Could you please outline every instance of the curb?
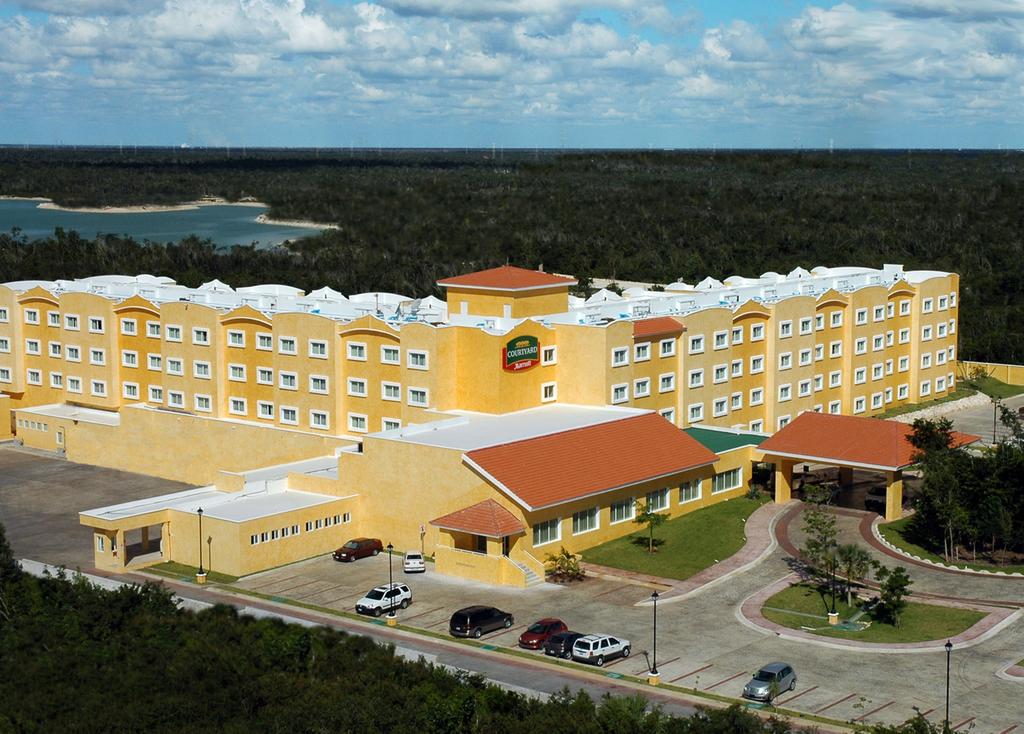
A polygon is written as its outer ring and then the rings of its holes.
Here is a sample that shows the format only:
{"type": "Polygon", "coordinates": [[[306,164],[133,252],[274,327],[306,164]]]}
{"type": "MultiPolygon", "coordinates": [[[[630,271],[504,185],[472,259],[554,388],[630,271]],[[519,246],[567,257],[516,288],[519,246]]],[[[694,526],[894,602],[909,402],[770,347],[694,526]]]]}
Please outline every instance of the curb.
{"type": "Polygon", "coordinates": [[[1016,683],[1024,684],[1024,667],[1019,666],[1015,660],[997,671],[996,675],[1000,678],[1006,680],[1016,683]]]}
{"type": "Polygon", "coordinates": [[[999,571],[977,570],[935,561],[917,556],[899,548],[885,539],[880,532],[878,528],[883,519],[879,517],[872,522],[871,529],[873,537],[884,546],[898,555],[938,569],[981,577],[1024,578],[1024,573],[999,571]]]}

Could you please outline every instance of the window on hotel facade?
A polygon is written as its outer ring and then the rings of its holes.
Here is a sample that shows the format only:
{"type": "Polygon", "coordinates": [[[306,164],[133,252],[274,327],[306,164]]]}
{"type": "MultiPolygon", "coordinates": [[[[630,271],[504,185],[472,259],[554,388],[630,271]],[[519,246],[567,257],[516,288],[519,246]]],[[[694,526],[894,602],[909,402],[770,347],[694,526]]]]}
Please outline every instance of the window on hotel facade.
{"type": "Polygon", "coordinates": [[[193,374],[195,378],[209,380],[211,375],[210,370],[210,363],[205,361],[193,361],[193,374]]]}
{"type": "Polygon", "coordinates": [[[873,338],[873,351],[880,351],[884,349],[884,335],[875,335],[873,338]]]}
{"type": "Polygon", "coordinates": [[[246,381],[246,366],[242,364],[229,364],[229,380],[233,381],[242,382],[246,381]]]}
{"type": "Polygon", "coordinates": [[[703,403],[688,405],[688,419],[691,423],[703,420],[703,412],[704,410],[703,403]]]}
{"type": "MultiPolygon", "coordinates": [[[[134,319],[126,318],[122,318],[120,322],[121,328],[121,333],[124,335],[133,336],[137,334],[137,321],[134,319]]],[[[58,324],[50,324],[54,326],[58,324]]]]}
{"type": "Polygon", "coordinates": [[[792,355],[790,352],[786,352],[779,355],[779,370],[789,370],[792,366],[792,355]]]}
{"type": "Polygon", "coordinates": [[[884,374],[884,363],[879,363],[872,366],[872,380],[879,380],[883,378],[884,374]]]}
{"type": "Polygon", "coordinates": [[[675,373],[666,373],[659,376],[659,392],[663,393],[671,391],[675,389],[675,373]]]}
{"type": "Polygon", "coordinates": [[[328,391],[328,380],[327,376],[317,375],[309,375],[309,390],[311,393],[322,394],[326,394],[328,391]]]}
{"type": "Polygon", "coordinates": [[[613,524],[632,520],[635,516],[635,498],[631,497],[612,503],[610,507],[610,522],[613,524]]]}
{"type": "Polygon", "coordinates": [[[629,396],[628,391],[629,391],[628,384],[612,385],[611,402],[614,404],[625,402],[628,400],[629,396]]]}
{"type": "Polygon", "coordinates": [[[400,351],[399,347],[393,346],[382,346],[380,359],[382,364],[396,365],[400,363],[400,351]]]}
{"type": "Polygon", "coordinates": [[[327,342],[322,340],[309,340],[308,347],[308,354],[310,358],[325,359],[328,357],[327,351],[327,342]]]}
{"type": "Polygon", "coordinates": [[[544,522],[536,523],[533,527],[533,546],[539,546],[558,541],[561,539],[560,530],[561,525],[560,519],[556,518],[544,522]]]}
{"type": "Polygon", "coordinates": [[[873,308],[873,320],[876,322],[882,322],[885,318],[885,307],[880,305],[873,308]]]}
{"type": "Polygon", "coordinates": [[[315,429],[327,429],[329,421],[328,413],[324,411],[311,410],[310,413],[310,426],[315,429]]]}
{"type": "Polygon", "coordinates": [[[675,424],[675,410],[672,408],[666,408],[658,411],[661,416],[671,423],[675,424]]]}
{"type": "Polygon", "coordinates": [[[739,488],[742,484],[743,480],[741,468],[737,468],[714,475],[712,482],[712,494],[715,494],[739,488]]]}
{"type": "Polygon", "coordinates": [[[81,361],[81,355],[80,348],[77,346],[70,345],[65,347],[65,356],[68,361],[77,362],[81,361]]]}
{"type": "Polygon", "coordinates": [[[69,314],[65,316],[65,329],[75,331],[79,330],[79,317],[76,315],[69,314]]]}
{"type": "Polygon", "coordinates": [[[7,307],[0,307],[0,323],[9,323],[9,311],[7,307]]]}
{"type": "Polygon", "coordinates": [[[932,354],[927,352],[926,352],[921,355],[921,368],[926,369],[930,368],[932,364],[932,354]]]}
{"type": "Polygon", "coordinates": [[[98,397],[105,397],[107,394],[107,389],[106,382],[101,380],[92,380],[90,386],[91,394],[98,397]]]}
{"type": "Polygon", "coordinates": [[[619,347],[612,350],[612,366],[615,367],[622,366],[628,364],[628,349],[625,347],[619,347]]]}
{"type": "Polygon", "coordinates": [[[750,362],[750,373],[755,374],[763,372],[764,368],[764,357],[761,355],[751,357],[750,362]]]}
{"type": "Polygon", "coordinates": [[[812,319],[808,317],[804,318],[801,318],[799,322],[799,333],[802,335],[807,335],[812,333],[813,327],[812,319]]]}
{"type": "Polygon", "coordinates": [[[925,380],[921,381],[919,389],[919,395],[923,397],[928,396],[931,392],[931,380],[925,380]]]}
{"type": "Polygon", "coordinates": [[[27,339],[25,349],[26,353],[32,355],[40,355],[41,346],[40,341],[36,339],[27,339]]]}
{"type": "Polygon", "coordinates": [[[823,391],[824,387],[824,375],[815,375],[813,379],[813,388],[815,392],[823,391]]]}
{"type": "Polygon", "coordinates": [[[384,431],[395,430],[401,428],[401,421],[397,419],[391,418],[382,418],[382,430],[384,431]]]}
{"type": "Polygon", "coordinates": [[[840,311],[834,311],[830,313],[830,324],[832,328],[837,328],[842,326],[842,321],[843,313],[840,311]]]}
{"type": "Polygon", "coordinates": [[[578,535],[595,530],[599,527],[599,509],[596,507],[574,513],[572,520],[572,531],[574,535],[578,535]]]}
{"type": "Polygon", "coordinates": [[[679,488],[679,502],[684,503],[694,501],[700,499],[701,493],[701,479],[694,479],[682,483],[679,488]]]}
{"type": "Polygon", "coordinates": [[[787,383],[778,386],[778,398],[779,402],[783,402],[787,401],[791,399],[791,385],[787,383]]]}
{"type": "Polygon", "coordinates": [[[646,509],[650,512],[660,511],[668,508],[669,504],[669,488],[663,488],[652,491],[646,494],[646,509]]]}
{"type": "Polygon", "coordinates": [[[238,348],[245,347],[245,335],[244,331],[236,330],[228,330],[228,346],[238,348]]]}
{"type": "Polygon", "coordinates": [[[367,397],[367,383],[365,379],[355,378],[348,378],[348,395],[359,397],[367,397]]]}
{"type": "Polygon", "coordinates": [[[273,403],[265,401],[257,401],[257,413],[258,417],[266,419],[273,419],[275,414],[275,407],[273,403]]]}
{"type": "Polygon", "coordinates": [[[714,366],[713,371],[713,382],[717,384],[728,381],[728,365],[723,364],[714,366]]]}
{"type": "Polygon", "coordinates": [[[161,326],[160,322],[147,321],[147,337],[152,338],[159,338],[161,335],[161,326]]]}
{"type": "Polygon", "coordinates": [[[740,392],[735,392],[730,397],[730,409],[734,411],[742,409],[743,405],[743,394],[740,392]]]}
{"type": "MultiPolygon", "coordinates": [[[[0,337],[0,353],[10,353],[10,339],[7,337],[0,337]]],[[[54,356],[59,356],[59,348],[58,350],[58,354],[54,355],[52,353],[53,352],[52,345],[57,344],[58,348],[60,343],[51,342],[51,355],[54,356]]]]}
{"type": "Polygon", "coordinates": [[[50,372],[50,386],[53,388],[63,388],[63,377],[62,373],[58,372],[50,372]]]}
{"type": "Polygon", "coordinates": [[[167,395],[168,401],[168,405],[172,407],[182,408],[184,405],[184,394],[180,391],[168,391],[167,395]]]}
{"type": "Polygon", "coordinates": [[[798,383],[798,395],[801,397],[805,397],[811,395],[811,380],[803,380],[798,383]]]}
{"type": "Polygon", "coordinates": [[[634,361],[637,362],[646,361],[650,359],[650,343],[644,342],[646,343],[634,344],[634,361]]]}
{"type": "Polygon", "coordinates": [[[661,357],[670,357],[675,355],[675,339],[664,339],[659,342],[660,354],[661,357]]]}
{"type": "Polygon", "coordinates": [[[742,326],[736,326],[731,329],[731,343],[735,346],[743,343],[744,336],[742,331],[744,331],[742,326]]]}
{"type": "Polygon", "coordinates": [[[933,308],[933,298],[925,298],[922,303],[922,312],[927,314],[932,312],[933,308]]]}
{"type": "Polygon", "coordinates": [[[743,373],[743,359],[738,359],[731,362],[731,371],[730,373],[732,378],[742,377],[743,373]]]}
{"type": "Polygon", "coordinates": [[[100,366],[105,365],[105,350],[101,349],[93,348],[90,351],[90,364],[100,366]]]}
{"type": "Polygon", "coordinates": [[[279,410],[279,418],[281,423],[291,425],[297,425],[298,421],[297,419],[298,413],[297,408],[286,406],[282,406],[279,410]]]}
{"type": "Polygon", "coordinates": [[[714,333],[714,349],[717,350],[728,348],[728,331],[720,331],[714,333]]]}
{"type": "Polygon", "coordinates": [[[278,339],[278,350],[280,354],[291,355],[295,355],[297,352],[297,340],[293,337],[283,336],[278,339]]]}
{"type": "Polygon", "coordinates": [[[834,341],[830,343],[830,358],[837,358],[842,356],[842,341],[834,341]]]}
{"type": "Polygon", "coordinates": [[[552,365],[557,363],[557,350],[555,346],[547,346],[542,349],[541,356],[541,362],[542,366],[552,365]]]}
{"type": "Polygon", "coordinates": [[[256,374],[256,383],[264,385],[273,385],[273,369],[264,367],[257,367],[256,374]]]}
{"type": "Polygon", "coordinates": [[[759,341],[764,339],[764,324],[754,324],[750,326],[751,330],[751,341],[759,341]]]}
{"type": "Polygon", "coordinates": [[[427,389],[423,388],[410,387],[408,390],[408,401],[409,405],[421,407],[426,407],[428,404],[428,393],[427,389]]]}
{"type": "Polygon", "coordinates": [[[728,411],[728,402],[726,398],[716,398],[713,402],[713,415],[716,417],[720,417],[726,415],[728,411]]]}
{"type": "Polygon", "coordinates": [[[28,369],[26,375],[27,382],[32,385],[42,385],[42,374],[41,370],[35,369],[28,369]]]}
{"type": "Polygon", "coordinates": [[[243,398],[233,397],[229,399],[229,413],[237,415],[245,415],[247,412],[247,401],[243,398]]]}
{"type": "Polygon", "coordinates": [[[209,337],[209,329],[194,327],[192,330],[192,340],[193,344],[202,346],[209,345],[210,342],[209,337]]]}
{"type": "Polygon", "coordinates": [[[165,336],[167,341],[174,342],[181,342],[182,338],[182,328],[177,325],[168,325],[165,330],[165,336]]]}
{"type": "Polygon", "coordinates": [[[382,399],[389,401],[401,401],[401,386],[399,383],[389,382],[382,382],[382,399]]]}
{"type": "Polygon", "coordinates": [[[812,353],[810,349],[802,349],[799,353],[799,365],[804,366],[811,364],[812,360],[812,353]]]}
{"type": "Polygon", "coordinates": [[[95,333],[99,334],[104,333],[104,322],[102,318],[98,317],[89,317],[89,329],[90,333],[95,333]]]}
{"type": "Polygon", "coordinates": [[[550,402],[556,400],[557,396],[557,384],[553,382],[548,383],[541,384],[541,402],[550,402]]]}
{"type": "Polygon", "coordinates": [[[194,400],[195,410],[202,412],[210,412],[212,408],[211,398],[207,395],[195,395],[194,400]]]}
{"type": "Polygon", "coordinates": [[[862,325],[868,323],[868,312],[867,308],[860,308],[855,311],[855,323],[858,325],[862,325]]]}
{"type": "Polygon", "coordinates": [[[256,349],[263,351],[272,351],[273,347],[273,338],[272,334],[266,333],[257,333],[256,338],[256,349]]]}
{"type": "Polygon", "coordinates": [[[759,387],[760,388],[754,388],[750,390],[750,400],[749,405],[754,406],[760,405],[763,403],[764,389],[759,387]]]}
{"type": "Polygon", "coordinates": [[[689,338],[689,353],[692,354],[702,353],[704,350],[704,335],[694,335],[689,338]]]}
{"type": "Polygon", "coordinates": [[[279,372],[279,388],[287,390],[297,390],[297,374],[293,372],[283,372],[279,372]]]}
{"type": "Polygon", "coordinates": [[[162,387],[156,386],[150,386],[148,389],[148,400],[151,402],[163,402],[163,391],[162,387]]]}
{"type": "Polygon", "coordinates": [[[855,340],[855,354],[865,354],[867,351],[867,338],[862,337],[855,340]]]}
{"type": "Polygon", "coordinates": [[[703,368],[689,371],[689,388],[698,388],[703,386],[704,382],[704,377],[703,368]]]}
{"type": "Polygon", "coordinates": [[[944,365],[946,362],[946,350],[938,350],[935,354],[935,365],[944,365]]]}
{"type": "Polygon", "coordinates": [[[787,338],[792,336],[792,321],[788,320],[779,322],[779,338],[787,338]]]}

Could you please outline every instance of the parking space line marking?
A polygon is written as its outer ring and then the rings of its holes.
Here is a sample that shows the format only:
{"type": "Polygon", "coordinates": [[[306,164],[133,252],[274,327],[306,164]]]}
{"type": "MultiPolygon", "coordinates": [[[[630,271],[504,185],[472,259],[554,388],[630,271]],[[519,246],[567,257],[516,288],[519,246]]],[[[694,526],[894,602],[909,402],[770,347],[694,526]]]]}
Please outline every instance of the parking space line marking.
{"type": "Polygon", "coordinates": [[[313,584],[318,582],[315,578],[311,580],[307,580],[293,586],[282,588],[276,589],[276,594],[279,596],[283,594],[308,585],[313,584]]]}
{"type": "Polygon", "coordinates": [[[707,665],[672,679],[668,681],[673,683],[682,679],[698,673],[710,668],[714,664],[707,664],[707,665]]]}
{"type": "Polygon", "coordinates": [[[955,731],[973,721],[976,717],[972,716],[951,727],[952,730],[955,731]]]}
{"type": "Polygon", "coordinates": [[[623,657],[617,657],[614,661],[606,662],[602,669],[605,669],[611,667],[620,663],[627,659],[623,657]]]}
{"type": "Polygon", "coordinates": [[[329,591],[333,591],[340,587],[337,586],[331,586],[326,588],[317,590],[305,591],[300,595],[293,597],[297,599],[302,599],[329,591]]]}
{"type": "Polygon", "coordinates": [[[402,621],[405,623],[412,619],[436,612],[444,608],[442,607],[439,607],[431,609],[409,616],[404,616],[402,621]]]}
{"type": "Polygon", "coordinates": [[[935,711],[935,710],[936,709],[932,708],[921,713],[922,718],[927,716],[931,713],[935,711]]]}
{"type": "Polygon", "coordinates": [[[740,672],[722,680],[721,680],[706,688],[703,690],[710,690],[719,686],[723,684],[731,681],[746,674],[745,670],[740,672]]]}
{"type": "Polygon", "coordinates": [[[1003,730],[998,734],[1008,734],[1018,728],[1018,725],[1013,725],[1008,728],[1003,730]]]}
{"type": "Polygon", "coordinates": [[[616,586],[616,587],[602,593],[594,595],[591,599],[597,599],[612,593],[619,592],[623,590],[623,586],[616,586]]]}
{"type": "Polygon", "coordinates": [[[821,708],[817,709],[814,713],[819,714],[850,699],[851,699],[858,695],[857,693],[852,693],[831,703],[821,708]]]}
{"type": "Polygon", "coordinates": [[[890,701],[876,708],[853,719],[854,722],[858,722],[888,707],[895,703],[895,701],[890,701]]]}
{"type": "Polygon", "coordinates": [[[805,689],[798,693],[788,698],[778,701],[777,705],[787,704],[792,701],[801,696],[816,690],[819,686],[816,685],[809,688],[805,689]]]}

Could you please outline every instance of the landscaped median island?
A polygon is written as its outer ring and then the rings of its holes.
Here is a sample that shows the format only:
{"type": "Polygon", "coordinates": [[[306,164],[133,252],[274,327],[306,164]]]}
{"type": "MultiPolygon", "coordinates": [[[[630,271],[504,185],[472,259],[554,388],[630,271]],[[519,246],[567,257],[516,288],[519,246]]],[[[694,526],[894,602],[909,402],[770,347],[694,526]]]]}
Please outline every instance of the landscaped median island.
{"type": "Polygon", "coordinates": [[[654,532],[656,552],[648,552],[648,534],[646,528],[637,526],[637,532],[586,550],[582,553],[585,562],[656,576],[684,580],[732,555],[742,548],[746,541],[744,526],[749,516],[766,502],[766,498],[751,499],[746,497],[739,497],[704,508],[664,522],[654,532]]]}
{"type": "MultiPolygon", "coordinates": [[[[179,580],[194,581],[199,568],[185,564],[170,561],[145,567],[145,572],[179,580]]],[[[206,570],[208,581],[212,583],[221,583],[225,584],[237,582],[238,577],[210,570],[206,570]]]]}
{"type": "Polygon", "coordinates": [[[901,551],[921,559],[970,570],[1011,573],[1024,573],[1024,564],[997,564],[960,561],[952,562],[948,561],[940,554],[935,553],[920,545],[912,540],[915,536],[911,524],[915,517],[911,516],[892,522],[878,524],[878,530],[883,539],[901,551]]]}
{"type": "Polygon", "coordinates": [[[760,608],[764,617],[774,623],[813,634],[870,643],[912,643],[946,639],[957,636],[987,616],[981,611],[908,601],[900,616],[900,626],[896,627],[880,611],[880,607],[855,598],[853,606],[846,605],[844,597],[836,596],[836,608],[840,624],[829,626],[827,614],[831,606],[831,593],[824,588],[810,583],[799,583],[787,587],[766,600],[760,608]]]}

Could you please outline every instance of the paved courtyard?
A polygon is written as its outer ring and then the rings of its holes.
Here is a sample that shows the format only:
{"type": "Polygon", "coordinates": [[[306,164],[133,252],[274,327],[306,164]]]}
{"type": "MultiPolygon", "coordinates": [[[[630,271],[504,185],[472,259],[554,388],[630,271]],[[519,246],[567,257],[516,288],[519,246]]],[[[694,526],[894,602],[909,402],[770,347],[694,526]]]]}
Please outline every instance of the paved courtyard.
{"type": "MultiPolygon", "coordinates": [[[[790,572],[787,553],[781,547],[758,565],[682,601],[659,604],[658,666],[665,682],[736,697],[752,670],[773,659],[791,662],[800,674],[797,690],[779,698],[778,704],[843,720],[896,723],[910,718],[917,709],[940,722],[944,705],[945,653],[890,654],[845,650],[781,639],[741,623],[735,613],[745,598],[790,572]]],[[[619,635],[632,641],[633,656],[606,666],[608,673],[643,674],[649,667],[643,652],[651,648],[652,608],[634,606],[649,596],[650,589],[629,583],[594,578],[566,586],[547,584],[525,590],[489,586],[427,574],[405,577],[395,556],[394,576],[410,584],[415,603],[399,615],[403,624],[445,634],[451,611],[472,604],[493,604],[516,615],[514,628],[486,637],[490,644],[512,646],[526,625],[543,616],[559,616],[575,630],[619,635]]],[[[77,523],[77,510],[181,489],[182,485],[153,478],[101,469],[6,447],[0,449],[0,516],[17,555],[71,567],[91,565],[91,538],[77,523]]],[[[1019,617],[995,638],[953,653],[952,722],[961,731],[998,734],[1024,732],[1024,683],[998,678],[997,671],[1024,657],[1024,624],[1019,617]]],[[[324,556],[245,578],[238,585],[270,595],[350,612],[364,591],[388,580],[388,557],[383,555],[345,565],[324,556]]],[[[910,568],[917,590],[987,599],[1024,599],[1024,582],[957,576],[932,569],[910,568]]],[[[840,519],[844,537],[855,538],[856,517],[840,519]]]]}

